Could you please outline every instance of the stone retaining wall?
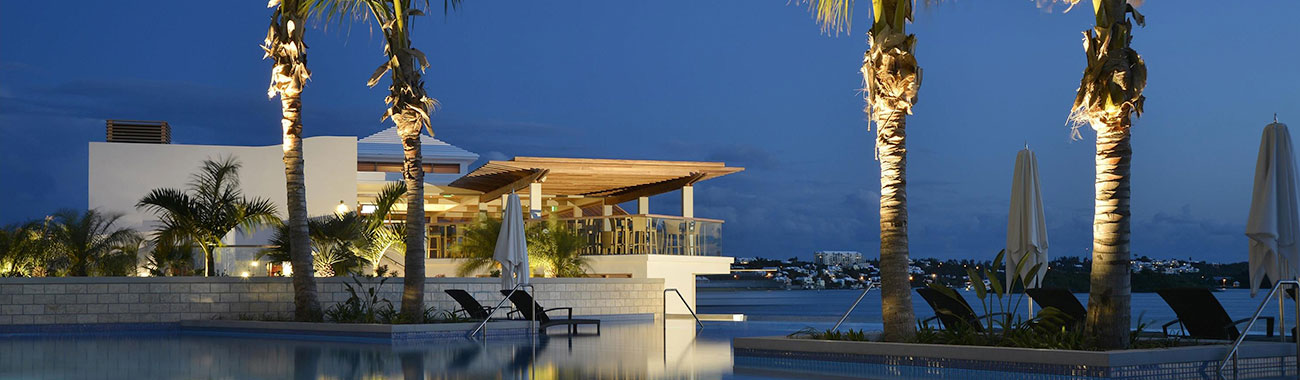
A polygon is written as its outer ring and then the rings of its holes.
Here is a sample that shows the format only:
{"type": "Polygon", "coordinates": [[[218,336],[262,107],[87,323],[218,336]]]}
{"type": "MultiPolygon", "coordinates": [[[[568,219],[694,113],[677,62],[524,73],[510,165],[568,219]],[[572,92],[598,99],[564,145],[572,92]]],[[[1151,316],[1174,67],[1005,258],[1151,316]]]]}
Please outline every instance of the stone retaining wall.
{"type": "MultiPolygon", "coordinates": [[[[292,317],[293,303],[292,287],[289,278],[173,277],[64,277],[60,278],[0,278],[0,325],[175,322],[183,320],[238,319],[252,316],[284,318],[292,317]]],[[[572,306],[576,315],[654,314],[661,312],[663,305],[663,279],[641,279],[533,278],[538,303],[546,307],[572,306]]],[[[444,293],[443,289],[465,289],[487,307],[501,300],[499,278],[431,278],[426,280],[426,306],[434,306],[440,311],[460,308],[444,293]]],[[[353,282],[350,278],[317,278],[320,300],[323,308],[345,300],[350,297],[343,284],[353,282]]],[[[380,289],[380,296],[400,307],[402,278],[390,278],[380,289]]],[[[379,279],[362,279],[364,286],[375,286],[379,279]]]]}

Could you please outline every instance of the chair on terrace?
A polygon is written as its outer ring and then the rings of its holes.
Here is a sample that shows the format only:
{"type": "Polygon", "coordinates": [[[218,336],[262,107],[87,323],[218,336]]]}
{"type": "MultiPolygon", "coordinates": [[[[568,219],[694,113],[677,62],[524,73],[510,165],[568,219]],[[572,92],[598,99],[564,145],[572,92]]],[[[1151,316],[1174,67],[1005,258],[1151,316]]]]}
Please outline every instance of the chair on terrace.
{"type": "Polygon", "coordinates": [[[1031,288],[1025,290],[1026,294],[1034,300],[1040,306],[1044,308],[1050,307],[1058,310],[1071,318],[1064,327],[1071,329],[1082,325],[1086,318],[1086,308],[1068,289],[1060,288],[1031,288]]]}
{"type": "MultiPolygon", "coordinates": [[[[1202,339],[1235,340],[1242,333],[1237,329],[1237,325],[1247,322],[1249,318],[1233,320],[1210,290],[1203,288],[1169,288],[1156,291],[1174,311],[1178,319],[1162,325],[1164,334],[1169,336],[1168,327],[1178,323],[1187,337],[1202,339]]],[[[1265,320],[1267,329],[1267,337],[1273,337],[1274,317],[1259,317],[1265,320]]]]}
{"type": "Polygon", "coordinates": [[[464,290],[460,289],[447,289],[443,291],[453,298],[461,307],[461,309],[454,310],[452,314],[463,312],[472,319],[479,320],[487,320],[495,309],[481,305],[474,297],[464,290]]]}
{"type": "Polygon", "coordinates": [[[548,327],[566,325],[571,336],[577,334],[578,325],[593,324],[596,328],[596,334],[600,335],[600,320],[592,319],[572,319],[572,307],[561,307],[546,309],[539,304],[526,292],[522,290],[516,290],[512,295],[510,290],[501,290],[501,294],[509,296],[510,300],[516,309],[509,314],[519,313],[526,320],[535,320],[540,323],[539,330],[544,333],[548,327]],[[567,317],[563,319],[552,319],[547,313],[555,310],[567,310],[567,317]],[[533,310],[537,311],[535,316],[533,310]]]}
{"type": "Polygon", "coordinates": [[[920,321],[923,325],[937,319],[945,329],[970,328],[976,331],[984,331],[981,321],[991,318],[995,315],[1005,315],[1009,313],[992,313],[985,315],[977,315],[965,299],[949,297],[942,292],[928,287],[919,287],[914,290],[927,302],[935,312],[934,316],[920,321]]]}

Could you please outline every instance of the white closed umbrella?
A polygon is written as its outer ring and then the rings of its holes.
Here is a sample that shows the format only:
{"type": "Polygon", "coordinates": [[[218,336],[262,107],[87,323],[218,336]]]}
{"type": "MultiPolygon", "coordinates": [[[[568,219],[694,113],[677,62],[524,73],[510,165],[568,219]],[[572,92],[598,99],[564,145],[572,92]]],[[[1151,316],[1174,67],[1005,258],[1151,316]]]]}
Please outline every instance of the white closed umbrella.
{"type": "Polygon", "coordinates": [[[509,197],[503,213],[502,225],[494,251],[494,259],[501,263],[501,277],[503,289],[508,290],[513,288],[518,284],[525,284],[529,282],[529,267],[525,229],[520,202],[518,195],[512,192],[509,197]]]}
{"type": "Polygon", "coordinates": [[[1300,249],[1297,245],[1297,239],[1300,235],[1300,222],[1297,217],[1297,194],[1296,175],[1290,135],[1286,125],[1275,122],[1265,126],[1259,150],[1250,210],[1245,233],[1249,239],[1249,288],[1253,297],[1257,292],[1265,275],[1273,282],[1295,279],[1300,271],[1297,267],[1300,262],[1300,249]]]}
{"type": "Polygon", "coordinates": [[[1040,287],[1048,260],[1048,237],[1046,229],[1036,158],[1033,152],[1026,148],[1018,152],[1014,168],[1005,253],[1007,273],[1006,284],[1010,285],[1017,276],[1024,277],[1035,265],[1042,264],[1042,268],[1031,278],[1025,278],[1024,288],[1040,287]],[[1022,273],[1016,273],[1015,269],[1021,260],[1025,261],[1021,267],[1022,273]]]}

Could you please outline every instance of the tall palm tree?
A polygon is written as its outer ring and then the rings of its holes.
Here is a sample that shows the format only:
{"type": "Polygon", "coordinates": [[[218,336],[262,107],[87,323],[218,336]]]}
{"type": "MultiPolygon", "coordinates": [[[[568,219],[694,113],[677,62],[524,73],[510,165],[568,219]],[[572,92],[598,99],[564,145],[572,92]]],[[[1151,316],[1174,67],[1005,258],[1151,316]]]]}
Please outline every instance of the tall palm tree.
{"type": "MultiPolygon", "coordinates": [[[[400,310],[410,320],[421,320],[424,310],[425,259],[427,254],[426,223],[424,212],[424,187],[420,136],[427,128],[431,133],[430,116],[438,102],[426,95],[422,78],[423,70],[429,66],[424,53],[412,46],[410,39],[414,17],[425,14],[416,5],[414,0],[320,0],[330,2],[323,10],[333,16],[354,15],[371,19],[381,28],[385,41],[387,60],[374,71],[367,84],[373,87],[386,73],[390,73],[390,94],[385,100],[389,107],[383,115],[384,119],[391,118],[396,125],[404,153],[403,178],[408,189],[406,223],[404,288],[400,310]]],[[[444,0],[444,13],[459,6],[460,0],[444,0]]]]}
{"type": "MultiPolygon", "coordinates": [[[[310,240],[305,185],[302,140],[301,93],[311,73],[306,66],[306,45],[304,40],[305,22],[315,2],[311,0],[271,0],[267,6],[274,8],[268,33],[263,46],[265,57],[274,60],[268,97],[280,96],[282,110],[283,158],[285,167],[289,237],[297,248],[290,255],[292,265],[297,268],[308,268],[312,261],[309,245],[310,240]]],[[[295,305],[295,319],[304,321],[320,319],[321,309],[317,297],[313,271],[299,270],[292,274],[295,305]]]]}
{"type": "Polygon", "coordinates": [[[132,229],[115,226],[122,214],[102,213],[94,209],[83,212],[64,210],[55,214],[54,223],[50,231],[51,247],[56,254],[51,263],[58,271],[70,276],[107,275],[125,275],[134,271],[139,244],[142,240],[138,233],[132,229]]]}
{"type": "MultiPolygon", "coordinates": [[[[1088,124],[1096,133],[1094,227],[1093,254],[1086,332],[1101,348],[1122,348],[1128,344],[1131,314],[1130,259],[1130,174],[1132,117],[1141,115],[1145,98],[1142,93],[1146,83],[1147,70],[1143,59],[1131,46],[1133,26],[1128,17],[1142,27],[1145,18],[1124,0],[1092,0],[1096,23],[1096,27],[1083,33],[1087,62],[1070,117],[1075,123],[1074,137],[1079,138],[1078,128],[1088,124]]],[[[1081,0],[1065,0],[1072,6],[1081,0]]]]}
{"type": "Polygon", "coordinates": [[[204,161],[199,172],[193,175],[186,189],[162,188],[154,189],[137,203],[136,207],[156,214],[161,221],[154,234],[155,243],[166,244],[185,241],[191,242],[199,248],[205,259],[204,276],[215,275],[215,259],[213,253],[215,249],[224,245],[223,238],[237,228],[246,231],[269,225],[280,225],[276,208],[270,200],[263,198],[252,198],[244,196],[240,187],[238,172],[240,165],[232,156],[218,161],[209,159],[204,161]]]}
{"type": "MultiPolygon", "coordinates": [[[[880,163],[880,273],[882,288],[883,338],[888,341],[905,341],[916,332],[909,277],[908,226],[906,187],[906,119],[916,101],[921,79],[921,70],[914,55],[915,36],[906,33],[906,24],[913,19],[914,0],[872,0],[873,18],[869,32],[869,48],[864,57],[861,72],[865,86],[866,113],[876,126],[876,158],[880,163]]],[[[854,0],[809,0],[810,6],[825,33],[838,33],[849,28],[854,0]]]]}

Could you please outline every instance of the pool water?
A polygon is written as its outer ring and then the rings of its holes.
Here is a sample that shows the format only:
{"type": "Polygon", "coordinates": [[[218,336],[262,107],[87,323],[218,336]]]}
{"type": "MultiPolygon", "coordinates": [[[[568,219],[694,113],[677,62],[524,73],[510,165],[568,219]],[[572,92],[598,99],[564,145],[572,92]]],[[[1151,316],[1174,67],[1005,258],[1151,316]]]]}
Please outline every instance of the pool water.
{"type": "Polygon", "coordinates": [[[710,322],[697,331],[693,321],[670,319],[666,329],[662,323],[642,322],[605,322],[600,336],[584,335],[569,337],[559,328],[550,336],[519,335],[491,337],[485,340],[447,339],[398,345],[318,340],[265,339],[171,330],[88,336],[57,335],[0,337],[0,379],[526,379],[632,379],[655,378],[733,379],[766,377],[732,375],[731,338],[739,336],[783,335],[802,327],[787,324],[710,322]]]}

